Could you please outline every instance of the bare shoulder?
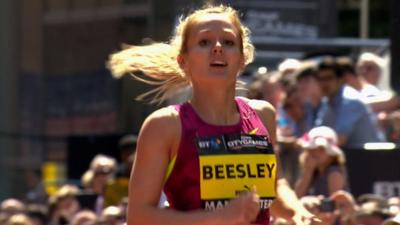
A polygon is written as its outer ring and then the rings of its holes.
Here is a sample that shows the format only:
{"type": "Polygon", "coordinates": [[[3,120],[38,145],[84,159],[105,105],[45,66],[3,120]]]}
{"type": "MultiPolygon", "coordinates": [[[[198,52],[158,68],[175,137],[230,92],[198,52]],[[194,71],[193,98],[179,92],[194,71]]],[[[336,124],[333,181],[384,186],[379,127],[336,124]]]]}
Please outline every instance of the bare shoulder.
{"type": "Polygon", "coordinates": [[[147,128],[152,128],[157,130],[157,131],[165,133],[165,132],[172,131],[180,127],[180,121],[178,112],[175,110],[173,106],[168,106],[159,109],[150,114],[144,121],[142,129],[147,128]]]}
{"type": "Polygon", "coordinates": [[[163,108],[162,108],[155,111],[148,116],[143,123],[139,136],[139,139],[146,139],[145,137],[151,136],[151,143],[156,144],[153,142],[158,141],[170,146],[175,144],[180,138],[181,129],[181,125],[179,117],[179,113],[177,112],[173,106],[168,106],[163,108]]]}
{"type": "Polygon", "coordinates": [[[168,106],[161,108],[151,113],[146,119],[147,120],[151,120],[167,122],[174,122],[179,116],[178,112],[176,110],[173,106],[168,106]]]}

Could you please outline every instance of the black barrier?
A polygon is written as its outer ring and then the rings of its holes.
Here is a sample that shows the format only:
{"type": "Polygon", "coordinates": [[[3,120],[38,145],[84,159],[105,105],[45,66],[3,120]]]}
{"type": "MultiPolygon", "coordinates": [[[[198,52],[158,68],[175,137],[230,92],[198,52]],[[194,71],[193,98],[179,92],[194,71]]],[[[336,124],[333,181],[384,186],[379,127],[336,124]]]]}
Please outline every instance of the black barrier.
{"type": "Polygon", "coordinates": [[[351,191],[356,196],[367,193],[374,193],[385,197],[396,196],[400,196],[400,153],[399,149],[391,150],[373,150],[347,149],[345,152],[347,159],[347,166],[351,191]]]}
{"type": "Polygon", "coordinates": [[[68,138],[67,169],[67,175],[68,179],[73,181],[80,180],[84,172],[89,168],[91,160],[98,154],[104,154],[118,159],[118,141],[122,135],[109,135],[105,136],[72,136],[68,138]]]}

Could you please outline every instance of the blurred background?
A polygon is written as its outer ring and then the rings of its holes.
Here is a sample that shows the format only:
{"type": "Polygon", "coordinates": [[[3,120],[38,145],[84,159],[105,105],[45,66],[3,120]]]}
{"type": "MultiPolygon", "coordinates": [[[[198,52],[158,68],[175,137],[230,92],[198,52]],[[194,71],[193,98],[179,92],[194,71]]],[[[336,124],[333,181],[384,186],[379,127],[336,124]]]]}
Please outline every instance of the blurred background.
{"type": "MultiPolygon", "coordinates": [[[[11,197],[22,197],[32,187],[31,178],[35,177],[45,182],[46,190],[52,194],[60,185],[68,182],[77,184],[94,155],[102,153],[118,157],[117,149],[119,138],[125,134],[137,134],[145,116],[160,106],[134,101],[135,97],[149,88],[127,76],[119,80],[113,79],[105,65],[109,54],[119,50],[122,43],[139,45],[156,41],[168,41],[179,16],[193,8],[202,5],[205,1],[195,0],[0,0],[0,7],[0,152],[0,199],[11,197]]],[[[379,85],[383,89],[400,92],[400,1],[393,0],[233,0],[224,2],[240,10],[244,21],[252,31],[252,38],[257,50],[256,60],[243,75],[247,79],[260,68],[276,69],[278,64],[286,58],[304,59],[327,54],[336,56],[345,55],[356,58],[362,51],[371,51],[385,58],[384,76],[379,85]]],[[[390,180],[379,180],[391,184],[395,194],[400,194],[400,167],[395,162],[385,165],[393,172],[390,180]]],[[[372,156],[367,154],[364,161],[360,160],[360,166],[365,168],[372,156]]],[[[373,192],[373,182],[365,190],[373,192]]],[[[384,155],[381,162],[394,157],[384,155]]]]}

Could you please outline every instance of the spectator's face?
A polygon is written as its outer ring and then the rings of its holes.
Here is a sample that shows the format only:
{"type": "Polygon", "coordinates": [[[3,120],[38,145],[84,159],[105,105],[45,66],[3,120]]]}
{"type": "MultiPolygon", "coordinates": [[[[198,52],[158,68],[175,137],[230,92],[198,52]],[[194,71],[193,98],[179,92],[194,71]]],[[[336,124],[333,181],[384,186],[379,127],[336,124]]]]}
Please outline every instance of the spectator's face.
{"type": "Polygon", "coordinates": [[[92,187],[95,193],[102,194],[106,185],[108,181],[108,180],[112,178],[112,171],[110,170],[98,170],[94,172],[93,185],[92,187]]]}
{"type": "Polygon", "coordinates": [[[358,73],[365,78],[365,80],[369,83],[373,85],[377,85],[380,79],[381,75],[381,71],[378,65],[373,62],[369,61],[364,61],[358,68],[358,73]]]}
{"type": "Polygon", "coordinates": [[[326,152],[326,150],[322,147],[317,147],[317,148],[309,150],[309,153],[310,155],[319,165],[324,163],[329,157],[329,156],[326,152]]]}
{"type": "Polygon", "coordinates": [[[315,78],[311,76],[310,76],[302,79],[298,80],[297,85],[298,88],[300,93],[302,93],[301,97],[302,99],[302,101],[308,101],[312,99],[319,99],[321,96],[321,90],[319,84],[315,78]]]}
{"type": "Polygon", "coordinates": [[[336,77],[335,73],[333,70],[329,69],[323,69],[318,71],[317,76],[316,76],[320,86],[322,92],[324,96],[331,98],[335,96],[341,85],[340,79],[336,77]]]}
{"type": "Polygon", "coordinates": [[[269,81],[264,81],[262,86],[263,100],[265,100],[269,102],[275,107],[277,107],[278,103],[280,103],[284,97],[284,91],[281,85],[276,81],[273,82],[269,81]]]}
{"type": "Polygon", "coordinates": [[[302,102],[300,98],[297,94],[294,94],[286,99],[284,104],[283,107],[285,111],[291,119],[295,121],[295,122],[300,121],[304,118],[304,112],[302,102]]]}
{"type": "Polygon", "coordinates": [[[71,219],[74,214],[79,210],[79,204],[75,197],[66,197],[60,201],[59,205],[59,209],[62,215],[66,217],[67,219],[71,219]]]}

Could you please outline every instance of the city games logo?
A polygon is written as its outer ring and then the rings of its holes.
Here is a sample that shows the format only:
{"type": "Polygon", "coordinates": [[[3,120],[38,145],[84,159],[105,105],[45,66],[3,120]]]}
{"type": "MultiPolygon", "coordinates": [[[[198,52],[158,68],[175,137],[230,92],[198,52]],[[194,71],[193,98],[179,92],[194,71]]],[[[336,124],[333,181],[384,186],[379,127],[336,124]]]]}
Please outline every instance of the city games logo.
{"type": "Polygon", "coordinates": [[[227,141],[227,146],[232,150],[239,150],[242,148],[250,148],[267,149],[269,145],[269,144],[266,138],[260,139],[256,139],[251,136],[240,135],[240,139],[236,139],[227,141]]]}

